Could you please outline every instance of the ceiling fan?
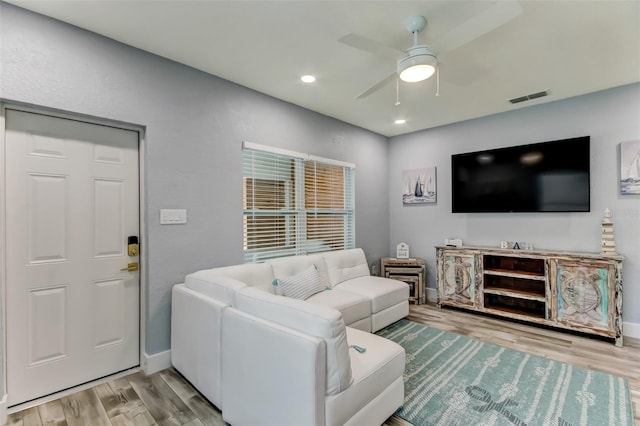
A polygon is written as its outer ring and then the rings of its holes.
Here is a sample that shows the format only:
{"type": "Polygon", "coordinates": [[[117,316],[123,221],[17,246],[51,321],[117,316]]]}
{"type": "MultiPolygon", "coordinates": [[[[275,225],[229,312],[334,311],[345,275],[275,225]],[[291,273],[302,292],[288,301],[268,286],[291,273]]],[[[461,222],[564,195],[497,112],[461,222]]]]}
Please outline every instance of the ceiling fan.
{"type": "Polygon", "coordinates": [[[405,24],[407,31],[413,35],[413,45],[404,51],[391,47],[368,38],[351,33],[342,37],[337,41],[350,46],[383,57],[396,60],[396,70],[392,72],[356,97],[356,99],[362,99],[377,91],[392,81],[399,79],[405,82],[412,83],[426,80],[436,73],[441,63],[438,56],[449,52],[468,43],[477,38],[494,30],[510,21],[522,13],[522,9],[518,1],[500,1],[469,19],[460,25],[450,30],[438,40],[434,40],[431,45],[419,44],[418,36],[428,24],[425,16],[413,16],[406,19],[405,24]]]}

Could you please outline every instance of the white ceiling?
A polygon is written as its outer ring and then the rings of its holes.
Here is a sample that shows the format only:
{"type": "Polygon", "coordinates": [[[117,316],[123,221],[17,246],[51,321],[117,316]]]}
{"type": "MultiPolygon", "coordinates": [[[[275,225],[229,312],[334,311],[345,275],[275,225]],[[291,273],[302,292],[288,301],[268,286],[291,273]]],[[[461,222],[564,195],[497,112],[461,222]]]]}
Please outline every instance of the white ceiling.
{"type": "Polygon", "coordinates": [[[412,37],[404,27],[405,18],[423,14],[428,20],[427,28],[420,34],[420,42],[436,47],[449,31],[464,24],[467,20],[497,6],[495,1],[190,1],[183,0],[51,1],[11,0],[13,4],[44,14],[198,69],[272,96],[387,136],[392,136],[578,95],[640,81],[640,1],[520,1],[521,13],[503,25],[439,57],[441,64],[439,96],[435,96],[435,77],[421,83],[399,84],[400,105],[396,107],[396,84],[392,82],[363,100],[354,98],[394,70],[396,61],[353,48],[336,40],[352,32],[403,51],[412,45],[412,37]],[[548,89],[550,96],[514,105],[507,100],[548,89]],[[308,86],[298,79],[302,74],[315,74],[317,82],[308,86]],[[399,126],[392,122],[404,117],[408,123],[399,126]]]}

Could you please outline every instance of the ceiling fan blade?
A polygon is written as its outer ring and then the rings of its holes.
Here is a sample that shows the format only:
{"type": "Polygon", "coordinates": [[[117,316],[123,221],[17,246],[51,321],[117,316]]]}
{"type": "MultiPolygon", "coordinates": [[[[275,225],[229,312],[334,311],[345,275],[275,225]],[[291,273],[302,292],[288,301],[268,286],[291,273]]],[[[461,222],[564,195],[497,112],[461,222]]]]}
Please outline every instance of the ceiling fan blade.
{"type": "Polygon", "coordinates": [[[405,52],[383,44],[371,39],[351,33],[341,37],[338,41],[349,46],[366,51],[375,55],[396,59],[407,54],[405,52]]]}
{"type": "Polygon", "coordinates": [[[518,1],[514,0],[509,0],[505,1],[499,1],[494,5],[467,20],[467,21],[448,32],[433,45],[439,53],[448,52],[464,45],[479,37],[492,31],[505,24],[522,13],[522,8],[518,1]]]}
{"type": "Polygon", "coordinates": [[[397,74],[398,73],[394,72],[387,76],[356,97],[356,99],[361,99],[366,97],[377,91],[392,81],[396,79],[397,74]]]}

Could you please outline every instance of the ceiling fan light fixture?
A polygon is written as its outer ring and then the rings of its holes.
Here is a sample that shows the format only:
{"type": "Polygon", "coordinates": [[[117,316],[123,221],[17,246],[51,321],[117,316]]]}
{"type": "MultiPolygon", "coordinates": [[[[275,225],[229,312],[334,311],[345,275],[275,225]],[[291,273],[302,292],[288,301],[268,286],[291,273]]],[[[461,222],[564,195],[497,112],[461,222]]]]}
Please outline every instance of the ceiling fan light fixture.
{"type": "Polygon", "coordinates": [[[408,56],[401,58],[398,62],[398,71],[399,77],[402,81],[411,83],[425,80],[432,76],[435,72],[437,64],[437,58],[434,52],[426,46],[415,46],[408,49],[407,52],[408,56]]]}
{"type": "Polygon", "coordinates": [[[404,81],[409,83],[418,82],[428,79],[435,72],[435,68],[430,65],[413,65],[403,70],[400,74],[400,79],[404,81]]]}

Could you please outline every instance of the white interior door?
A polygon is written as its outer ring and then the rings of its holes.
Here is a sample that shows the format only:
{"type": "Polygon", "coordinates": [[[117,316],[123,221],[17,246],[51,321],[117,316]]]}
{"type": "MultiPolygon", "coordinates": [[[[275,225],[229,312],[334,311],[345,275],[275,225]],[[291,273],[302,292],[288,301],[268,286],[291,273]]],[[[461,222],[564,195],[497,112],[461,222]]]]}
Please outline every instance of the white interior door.
{"type": "Polygon", "coordinates": [[[138,256],[128,256],[127,236],[139,236],[139,195],[138,132],[33,113],[6,109],[6,249],[7,369],[8,402],[11,406],[136,366],[139,362],[139,272],[120,271],[131,262],[138,262],[138,256]]]}

